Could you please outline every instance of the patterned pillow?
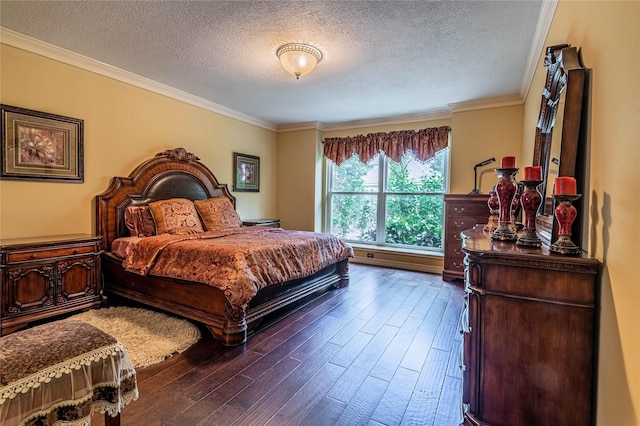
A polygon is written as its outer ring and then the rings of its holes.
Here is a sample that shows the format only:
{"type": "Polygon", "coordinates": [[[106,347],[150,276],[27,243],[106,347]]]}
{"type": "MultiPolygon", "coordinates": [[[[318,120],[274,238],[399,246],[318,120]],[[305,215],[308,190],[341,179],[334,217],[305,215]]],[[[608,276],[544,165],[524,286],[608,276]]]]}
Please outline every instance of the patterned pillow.
{"type": "Polygon", "coordinates": [[[207,231],[210,231],[225,228],[242,226],[242,221],[233,206],[230,200],[226,197],[219,197],[203,200],[198,200],[194,202],[194,204],[200,215],[203,223],[207,231]]]}
{"type": "Polygon", "coordinates": [[[187,234],[204,232],[197,212],[192,201],[180,198],[172,198],[174,199],[163,200],[150,203],[149,207],[156,225],[156,231],[157,235],[166,233],[175,234],[187,234]]]}
{"type": "Polygon", "coordinates": [[[138,237],[144,237],[156,235],[156,227],[150,208],[147,206],[131,206],[126,208],[124,215],[125,223],[131,234],[131,236],[138,237]]]}

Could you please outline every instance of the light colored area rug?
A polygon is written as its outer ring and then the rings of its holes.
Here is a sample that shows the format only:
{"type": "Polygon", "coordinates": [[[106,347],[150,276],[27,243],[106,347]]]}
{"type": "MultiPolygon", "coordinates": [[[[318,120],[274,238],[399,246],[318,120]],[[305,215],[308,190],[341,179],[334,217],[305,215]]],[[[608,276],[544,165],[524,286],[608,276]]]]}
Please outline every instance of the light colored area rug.
{"type": "Polygon", "coordinates": [[[140,308],[122,307],[110,307],[112,308],[94,309],[67,318],[85,322],[113,336],[123,344],[132,362],[136,368],[141,368],[158,363],[173,355],[184,351],[200,339],[200,330],[190,322],[158,312],[140,308]]]}

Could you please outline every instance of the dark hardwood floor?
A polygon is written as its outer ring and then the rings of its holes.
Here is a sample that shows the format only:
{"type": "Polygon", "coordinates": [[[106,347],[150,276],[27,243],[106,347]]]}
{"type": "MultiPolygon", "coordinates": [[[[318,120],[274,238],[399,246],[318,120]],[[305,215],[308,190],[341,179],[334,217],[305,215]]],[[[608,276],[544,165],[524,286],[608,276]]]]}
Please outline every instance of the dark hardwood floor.
{"type": "MultiPolygon", "coordinates": [[[[463,303],[463,285],[444,282],[436,275],[355,264],[350,264],[350,287],[329,291],[319,298],[264,328],[241,347],[224,348],[205,331],[203,339],[186,351],[156,365],[138,370],[139,399],[124,408],[121,417],[122,425],[369,425],[457,425],[460,419],[461,374],[459,370],[459,319],[463,303]]],[[[102,415],[93,415],[93,425],[104,425],[102,415]]]]}

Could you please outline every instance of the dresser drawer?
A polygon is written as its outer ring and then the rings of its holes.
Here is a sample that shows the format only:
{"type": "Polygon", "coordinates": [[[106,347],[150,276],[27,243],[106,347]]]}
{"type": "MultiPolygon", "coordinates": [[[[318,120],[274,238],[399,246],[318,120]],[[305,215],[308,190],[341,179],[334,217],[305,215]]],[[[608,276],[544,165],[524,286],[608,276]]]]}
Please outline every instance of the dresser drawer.
{"type": "Polygon", "coordinates": [[[447,218],[446,225],[446,231],[447,235],[455,236],[456,240],[460,241],[461,239],[459,235],[464,230],[472,228],[478,223],[477,218],[469,216],[457,216],[453,217],[447,218]]]}
{"type": "Polygon", "coordinates": [[[487,204],[469,204],[467,205],[449,205],[446,211],[448,217],[456,217],[460,216],[467,217],[489,217],[490,213],[487,204]]]}
{"type": "Polygon", "coordinates": [[[451,257],[459,260],[464,258],[464,254],[462,250],[462,243],[460,238],[456,241],[452,240],[448,240],[445,247],[447,254],[451,257]]]}
{"type": "Polygon", "coordinates": [[[41,249],[7,253],[7,264],[37,260],[48,259],[58,257],[63,257],[81,254],[86,254],[95,252],[95,245],[89,245],[85,246],[41,249]]]}
{"type": "Polygon", "coordinates": [[[464,276],[464,257],[460,258],[447,257],[444,263],[444,269],[448,271],[448,273],[456,274],[461,280],[464,276]]]}

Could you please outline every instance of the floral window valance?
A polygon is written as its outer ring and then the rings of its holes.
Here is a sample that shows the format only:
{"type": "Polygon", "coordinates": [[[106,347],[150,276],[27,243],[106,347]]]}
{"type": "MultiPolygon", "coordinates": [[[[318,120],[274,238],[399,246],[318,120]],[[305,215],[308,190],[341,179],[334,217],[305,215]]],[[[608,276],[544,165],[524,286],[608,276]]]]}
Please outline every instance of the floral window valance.
{"type": "Polygon", "coordinates": [[[450,126],[443,126],[435,128],[429,128],[416,131],[412,130],[396,131],[385,133],[372,133],[365,136],[361,135],[341,138],[325,138],[324,143],[324,156],[338,165],[351,158],[354,154],[358,154],[359,160],[366,164],[381,151],[395,162],[400,162],[403,155],[408,151],[412,151],[415,158],[422,162],[434,157],[435,153],[447,147],[449,138],[450,126]]]}

